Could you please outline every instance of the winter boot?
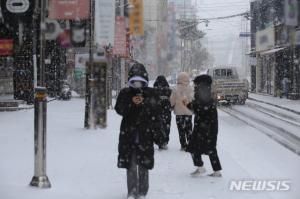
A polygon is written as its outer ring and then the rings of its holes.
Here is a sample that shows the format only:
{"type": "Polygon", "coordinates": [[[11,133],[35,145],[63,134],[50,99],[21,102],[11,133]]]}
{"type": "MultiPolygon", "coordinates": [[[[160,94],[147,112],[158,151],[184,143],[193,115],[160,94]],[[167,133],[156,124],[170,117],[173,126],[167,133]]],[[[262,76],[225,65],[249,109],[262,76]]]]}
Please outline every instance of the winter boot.
{"type": "Polygon", "coordinates": [[[187,147],[186,146],[182,146],[180,150],[181,151],[187,152],[187,147]]]}
{"type": "Polygon", "coordinates": [[[214,171],[213,173],[208,175],[208,176],[213,177],[222,177],[222,175],[220,171],[214,171]]]}
{"type": "Polygon", "coordinates": [[[162,146],[159,146],[159,150],[167,150],[168,148],[167,144],[163,144],[162,146]]]}
{"type": "Polygon", "coordinates": [[[197,167],[197,169],[189,175],[193,176],[197,176],[202,174],[206,172],[206,170],[204,166],[200,167],[197,167]]]}

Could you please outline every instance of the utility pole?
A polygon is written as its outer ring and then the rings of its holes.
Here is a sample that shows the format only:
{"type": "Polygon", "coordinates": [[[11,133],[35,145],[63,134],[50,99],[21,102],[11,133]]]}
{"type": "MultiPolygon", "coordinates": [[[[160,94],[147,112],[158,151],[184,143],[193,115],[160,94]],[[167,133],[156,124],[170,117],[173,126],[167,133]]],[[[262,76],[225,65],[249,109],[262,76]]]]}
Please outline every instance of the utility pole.
{"type": "Polygon", "coordinates": [[[88,129],[93,128],[95,128],[94,116],[95,116],[93,104],[94,104],[94,76],[94,16],[95,2],[94,0],[90,0],[90,15],[89,36],[89,40],[90,38],[89,47],[89,61],[86,71],[86,97],[85,114],[84,127],[88,129]]]}
{"type": "MultiPolygon", "coordinates": [[[[122,80],[121,75],[122,77],[122,68],[126,67],[125,66],[125,61],[122,61],[123,58],[119,58],[121,59],[117,61],[121,62],[119,64],[119,68],[117,69],[118,73],[118,76],[117,81],[118,79],[117,86],[117,93],[119,93],[121,89],[122,85],[121,80],[122,80]]],[[[125,0],[120,0],[120,16],[124,17],[125,15],[125,0]]]]}
{"type": "Polygon", "coordinates": [[[39,14],[39,10],[37,5],[39,4],[39,0],[35,0],[35,6],[33,14],[32,26],[33,30],[33,38],[32,42],[33,50],[33,80],[34,88],[38,87],[37,86],[38,81],[37,68],[37,34],[36,25],[39,20],[38,19],[39,14]]]}
{"type": "Polygon", "coordinates": [[[90,112],[89,119],[89,124],[90,128],[95,128],[95,113],[94,108],[95,92],[95,88],[94,81],[95,83],[94,74],[94,24],[94,14],[95,0],[90,0],[90,22],[91,20],[90,28],[90,41],[89,58],[90,74],[90,78],[89,82],[90,86],[90,92],[91,100],[90,109],[89,114],[90,112]]]}
{"type": "MultiPolygon", "coordinates": [[[[46,173],[46,126],[47,120],[46,122],[47,110],[47,91],[45,87],[45,43],[46,45],[45,38],[45,32],[46,28],[45,24],[46,10],[46,0],[40,0],[40,43],[39,47],[40,53],[40,58],[39,62],[40,66],[40,78],[38,84],[40,86],[35,88],[34,119],[34,155],[35,153],[34,160],[34,175],[30,183],[31,186],[42,188],[50,188],[51,185],[46,173]]],[[[38,12],[34,13],[38,15],[38,12]]]]}
{"type": "Polygon", "coordinates": [[[293,70],[292,77],[292,87],[291,91],[290,98],[294,100],[299,99],[299,92],[297,87],[298,87],[297,83],[299,76],[299,70],[298,63],[296,63],[296,59],[295,58],[296,54],[295,38],[296,31],[295,28],[292,28],[291,31],[292,37],[290,38],[293,38],[291,42],[292,54],[292,72],[293,70]]]}

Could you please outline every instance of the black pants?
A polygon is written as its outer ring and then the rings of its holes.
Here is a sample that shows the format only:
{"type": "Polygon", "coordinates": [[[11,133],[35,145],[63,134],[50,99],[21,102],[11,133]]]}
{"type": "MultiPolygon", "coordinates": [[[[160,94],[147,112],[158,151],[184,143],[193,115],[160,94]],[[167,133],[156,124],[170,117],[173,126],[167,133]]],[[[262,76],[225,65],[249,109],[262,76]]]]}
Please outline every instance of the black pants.
{"type": "Polygon", "coordinates": [[[163,111],[163,115],[162,116],[164,128],[165,138],[165,143],[168,144],[169,140],[170,131],[171,121],[171,112],[169,111],[163,111]]]}
{"type": "Polygon", "coordinates": [[[147,193],[149,188],[149,174],[148,169],[138,165],[137,160],[137,156],[136,152],[134,152],[131,159],[130,167],[131,168],[127,169],[127,182],[128,192],[128,196],[132,196],[136,198],[137,197],[142,196],[146,196],[147,193]]]}
{"type": "MultiPolygon", "coordinates": [[[[211,150],[210,149],[209,153],[208,153],[211,164],[212,167],[214,171],[217,171],[222,170],[222,169],[219,158],[217,152],[217,150],[215,149],[211,150]]],[[[193,159],[194,165],[199,167],[203,166],[202,155],[198,153],[192,153],[192,157],[193,159]]]]}
{"type": "Polygon", "coordinates": [[[187,146],[189,136],[192,134],[192,116],[188,115],[177,115],[176,117],[176,121],[178,129],[180,142],[182,148],[186,148],[187,146]]]}

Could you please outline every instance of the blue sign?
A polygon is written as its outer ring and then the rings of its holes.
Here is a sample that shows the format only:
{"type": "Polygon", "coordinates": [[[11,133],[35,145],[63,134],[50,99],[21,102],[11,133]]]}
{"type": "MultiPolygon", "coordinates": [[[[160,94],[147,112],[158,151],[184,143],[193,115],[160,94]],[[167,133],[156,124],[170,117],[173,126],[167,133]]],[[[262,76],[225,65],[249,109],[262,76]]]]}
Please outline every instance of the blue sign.
{"type": "Polygon", "coordinates": [[[251,37],[251,33],[249,32],[241,32],[239,35],[239,37],[251,37]]]}

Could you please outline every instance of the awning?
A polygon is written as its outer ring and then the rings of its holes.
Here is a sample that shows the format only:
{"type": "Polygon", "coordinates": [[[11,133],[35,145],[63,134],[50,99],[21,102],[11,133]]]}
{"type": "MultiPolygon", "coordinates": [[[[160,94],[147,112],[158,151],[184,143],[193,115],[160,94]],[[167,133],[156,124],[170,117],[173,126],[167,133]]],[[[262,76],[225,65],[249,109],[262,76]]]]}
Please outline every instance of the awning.
{"type": "Polygon", "coordinates": [[[260,55],[267,55],[272,54],[276,52],[280,51],[286,48],[287,47],[280,47],[282,48],[277,48],[265,51],[260,52],[260,55]]]}
{"type": "Polygon", "coordinates": [[[255,56],[256,56],[257,51],[256,53],[256,51],[251,51],[247,53],[246,54],[246,55],[255,56]]]}

